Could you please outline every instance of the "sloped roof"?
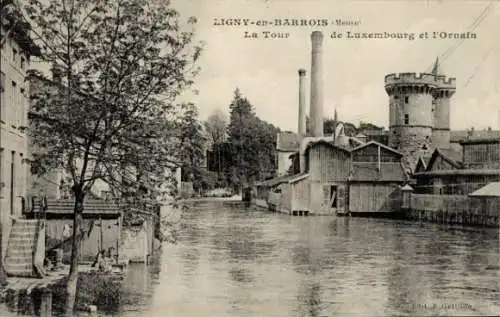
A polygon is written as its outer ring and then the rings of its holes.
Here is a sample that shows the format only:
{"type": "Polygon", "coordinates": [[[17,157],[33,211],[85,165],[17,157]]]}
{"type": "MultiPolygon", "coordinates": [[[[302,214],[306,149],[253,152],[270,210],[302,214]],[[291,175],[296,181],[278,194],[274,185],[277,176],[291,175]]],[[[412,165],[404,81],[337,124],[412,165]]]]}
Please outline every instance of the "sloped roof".
{"type": "Polygon", "coordinates": [[[462,151],[459,150],[459,151],[452,149],[453,148],[443,149],[439,148],[440,153],[448,158],[453,160],[458,163],[463,161],[463,160],[462,153],[463,155],[462,151]]]}
{"type": "Polygon", "coordinates": [[[20,10],[19,6],[13,0],[4,0],[2,3],[2,18],[1,24],[3,36],[10,30],[9,36],[12,37],[21,48],[33,56],[41,56],[40,47],[37,46],[30,35],[31,25],[26,20],[20,10]]]}
{"type": "Polygon", "coordinates": [[[340,146],[334,144],[334,141],[328,141],[323,139],[319,139],[319,140],[310,141],[307,145],[305,151],[306,152],[312,147],[313,147],[320,144],[326,145],[333,148],[350,153],[350,150],[340,146]]]}
{"type": "Polygon", "coordinates": [[[400,156],[403,156],[403,154],[394,149],[379,142],[372,140],[355,148],[350,151],[355,152],[368,146],[373,145],[379,146],[391,152],[400,156]]]}
{"type": "Polygon", "coordinates": [[[462,162],[462,152],[460,151],[456,151],[452,149],[443,149],[437,148],[439,149],[435,149],[426,165],[426,171],[430,171],[431,170],[434,163],[438,157],[440,157],[451,165],[455,168],[457,168],[457,169],[462,167],[461,160],[462,162]]]}
{"type": "Polygon", "coordinates": [[[283,183],[287,182],[295,176],[296,175],[284,175],[286,176],[282,176],[276,177],[271,179],[256,183],[256,186],[263,187],[273,187],[283,183]]]}
{"type": "Polygon", "coordinates": [[[291,151],[289,152],[297,151],[299,148],[299,140],[297,134],[296,134],[292,132],[279,132],[277,136],[277,150],[286,152],[291,151]]]}
{"type": "Polygon", "coordinates": [[[290,183],[294,183],[304,179],[308,177],[310,175],[307,172],[306,173],[294,174],[292,178],[287,181],[290,183]]]}
{"type": "Polygon", "coordinates": [[[500,197],[500,182],[492,182],[470,194],[469,196],[482,197],[500,197]]]}
{"type": "Polygon", "coordinates": [[[414,173],[418,172],[419,169],[420,171],[420,166],[424,167],[423,168],[422,171],[424,171],[426,170],[431,158],[432,158],[432,152],[431,154],[427,154],[420,157],[419,158],[415,167],[414,173]]]}
{"type": "MultiPolygon", "coordinates": [[[[59,215],[70,215],[74,214],[74,209],[75,201],[72,199],[62,199],[58,200],[54,199],[48,199],[44,203],[42,199],[39,198],[34,201],[32,208],[32,212],[36,213],[42,211],[42,206],[46,205],[46,214],[59,215]]],[[[99,216],[114,217],[118,217],[121,215],[121,211],[118,205],[108,201],[93,199],[88,199],[84,201],[83,217],[99,216]]]]}
{"type": "Polygon", "coordinates": [[[401,188],[402,191],[413,191],[414,189],[408,184],[407,184],[402,187],[401,188]]]}
{"type": "Polygon", "coordinates": [[[352,162],[352,168],[351,181],[392,181],[397,182],[401,181],[406,181],[408,178],[401,163],[380,163],[380,172],[378,169],[378,164],[371,162],[352,162]]]}

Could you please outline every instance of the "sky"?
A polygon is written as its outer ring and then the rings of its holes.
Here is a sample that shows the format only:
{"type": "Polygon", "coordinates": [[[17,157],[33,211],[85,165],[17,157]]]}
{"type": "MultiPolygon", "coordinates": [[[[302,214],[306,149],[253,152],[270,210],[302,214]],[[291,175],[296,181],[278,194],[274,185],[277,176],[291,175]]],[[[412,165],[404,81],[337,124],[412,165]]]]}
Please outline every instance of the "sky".
{"type": "Polygon", "coordinates": [[[296,131],[298,114],[298,68],[307,70],[307,108],[309,103],[311,56],[310,33],[317,30],[323,31],[324,115],[331,118],[337,108],[340,120],[357,124],[362,121],[388,127],[388,97],[384,89],[384,76],[390,73],[429,71],[436,58],[440,56],[442,69],[445,75],[456,78],[458,88],[451,102],[451,128],[455,130],[472,128],[483,129],[490,127],[500,130],[500,7],[499,3],[477,0],[335,0],[172,0],[172,4],[180,13],[183,19],[193,16],[197,17],[196,40],[205,43],[199,63],[201,70],[194,87],[199,93],[186,92],[182,98],[195,102],[199,107],[201,119],[205,119],[218,108],[227,112],[236,86],[254,106],[259,117],[285,130],[296,131]],[[477,39],[345,39],[346,32],[412,32],[418,36],[423,32],[475,32],[477,39]],[[248,19],[252,21],[282,19],[328,19],[328,26],[222,26],[214,25],[215,20],[232,18],[248,19]],[[289,33],[287,38],[265,39],[262,31],[289,33]],[[359,22],[358,26],[337,26],[332,23],[337,19],[359,22]],[[259,38],[244,38],[244,31],[258,32],[259,38]],[[345,34],[343,39],[330,38],[333,32],[345,34]]]}

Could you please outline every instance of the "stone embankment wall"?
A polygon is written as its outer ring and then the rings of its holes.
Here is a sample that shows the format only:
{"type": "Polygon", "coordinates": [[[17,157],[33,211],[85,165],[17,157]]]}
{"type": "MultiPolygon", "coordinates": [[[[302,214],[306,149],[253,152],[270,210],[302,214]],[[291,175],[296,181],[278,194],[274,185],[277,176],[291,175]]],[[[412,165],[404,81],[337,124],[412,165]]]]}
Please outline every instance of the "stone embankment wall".
{"type": "Polygon", "coordinates": [[[146,227],[146,221],[142,225],[138,226],[134,226],[126,227],[122,228],[121,236],[120,241],[119,258],[119,262],[125,261],[130,262],[147,262],[148,256],[148,231],[146,227]]]}

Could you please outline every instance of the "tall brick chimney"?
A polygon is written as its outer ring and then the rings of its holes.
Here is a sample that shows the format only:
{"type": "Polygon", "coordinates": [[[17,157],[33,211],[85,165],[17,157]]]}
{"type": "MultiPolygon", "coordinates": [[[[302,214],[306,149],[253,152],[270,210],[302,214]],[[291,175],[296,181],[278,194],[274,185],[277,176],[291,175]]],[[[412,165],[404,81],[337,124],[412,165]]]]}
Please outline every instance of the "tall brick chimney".
{"type": "Polygon", "coordinates": [[[313,137],[323,137],[323,82],[322,59],[323,34],[319,31],[314,31],[311,35],[312,48],[311,55],[312,59],[311,66],[311,79],[310,112],[310,117],[311,127],[310,132],[313,137]]]}
{"type": "Polygon", "coordinates": [[[305,82],[306,70],[304,69],[298,69],[299,79],[299,96],[298,119],[298,132],[299,140],[306,136],[306,80],[305,82]]]}

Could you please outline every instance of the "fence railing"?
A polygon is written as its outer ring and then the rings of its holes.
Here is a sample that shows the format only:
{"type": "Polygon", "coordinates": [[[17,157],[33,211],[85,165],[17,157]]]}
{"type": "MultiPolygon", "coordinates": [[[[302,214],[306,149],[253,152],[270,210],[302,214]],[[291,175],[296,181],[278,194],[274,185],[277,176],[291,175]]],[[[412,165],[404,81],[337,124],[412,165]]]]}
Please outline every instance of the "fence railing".
{"type": "Polygon", "coordinates": [[[492,227],[499,227],[500,205],[500,199],[496,198],[478,198],[461,195],[439,195],[417,194],[411,194],[410,199],[410,204],[408,212],[409,218],[432,222],[468,225],[474,225],[492,227]]]}

